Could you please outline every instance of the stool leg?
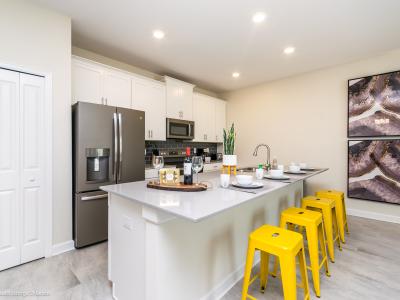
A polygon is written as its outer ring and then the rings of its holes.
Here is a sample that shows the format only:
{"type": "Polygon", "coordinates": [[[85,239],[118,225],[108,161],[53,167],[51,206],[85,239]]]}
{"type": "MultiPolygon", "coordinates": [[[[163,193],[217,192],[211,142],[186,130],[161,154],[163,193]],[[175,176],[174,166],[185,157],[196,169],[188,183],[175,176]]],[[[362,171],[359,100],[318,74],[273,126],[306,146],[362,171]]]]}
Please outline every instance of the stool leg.
{"type": "Polygon", "coordinates": [[[293,256],[287,255],[284,255],[280,256],[280,262],[281,276],[283,288],[284,298],[286,300],[296,300],[297,296],[296,270],[296,264],[295,257],[293,256]]]}
{"type": "Polygon", "coordinates": [[[253,261],[255,249],[251,240],[249,240],[249,244],[248,246],[246,262],[245,269],[244,277],[243,281],[242,300],[246,300],[247,298],[248,291],[251,274],[252,269],[253,265],[253,261]]]}
{"type": "Polygon", "coordinates": [[[333,232],[332,217],[332,213],[330,208],[326,209],[323,209],[323,221],[325,229],[326,236],[327,242],[328,252],[332,263],[334,263],[335,258],[334,255],[334,248],[333,239],[334,241],[333,232]]]}
{"type": "Polygon", "coordinates": [[[307,239],[308,243],[308,249],[310,258],[311,266],[312,277],[313,279],[314,289],[317,297],[320,297],[320,289],[319,266],[319,260],[318,237],[318,231],[317,227],[313,226],[306,226],[307,239]]]}
{"type": "Polygon", "coordinates": [[[302,283],[304,291],[304,300],[310,299],[310,294],[308,280],[306,264],[304,249],[302,247],[298,254],[299,260],[299,266],[301,275],[302,283]]]}
{"type": "Polygon", "coordinates": [[[267,283],[268,278],[269,266],[269,255],[267,252],[261,251],[260,274],[260,285],[261,283],[260,289],[262,293],[264,293],[267,283]]]}
{"type": "Polygon", "coordinates": [[[342,202],[343,200],[343,206],[342,204],[343,210],[343,214],[345,229],[347,234],[350,234],[348,226],[347,215],[345,201],[343,198],[342,202]]]}
{"type": "Polygon", "coordinates": [[[319,238],[320,247],[321,247],[322,258],[324,261],[325,272],[328,277],[330,277],[329,269],[328,264],[328,260],[326,248],[326,243],[325,232],[322,222],[319,226],[318,232],[319,238]]]}
{"type": "Polygon", "coordinates": [[[333,208],[334,211],[333,211],[332,215],[334,231],[335,231],[334,236],[338,246],[339,250],[342,251],[342,249],[340,241],[339,227],[338,220],[336,216],[336,208],[333,208]]]}
{"type": "MultiPolygon", "coordinates": [[[[278,266],[278,256],[275,256],[274,265],[273,271],[272,271],[271,275],[275,278],[277,276],[278,266]]],[[[280,223],[280,227],[286,229],[287,226],[289,226],[286,222],[284,218],[284,217],[281,216],[280,223]]]]}
{"type": "Polygon", "coordinates": [[[340,238],[343,244],[344,242],[345,244],[344,229],[344,220],[343,209],[343,205],[342,200],[335,200],[336,210],[335,208],[337,222],[339,227],[340,238]]]}

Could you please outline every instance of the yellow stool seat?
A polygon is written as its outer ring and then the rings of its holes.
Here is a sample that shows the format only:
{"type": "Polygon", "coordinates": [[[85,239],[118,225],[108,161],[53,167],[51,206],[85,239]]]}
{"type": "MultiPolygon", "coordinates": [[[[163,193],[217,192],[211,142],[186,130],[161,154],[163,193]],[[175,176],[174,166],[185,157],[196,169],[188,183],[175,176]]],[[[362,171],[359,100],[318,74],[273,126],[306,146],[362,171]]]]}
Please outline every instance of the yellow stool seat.
{"type": "Polygon", "coordinates": [[[347,234],[349,234],[348,224],[347,219],[347,215],[345,203],[344,193],[340,191],[334,190],[320,190],[316,192],[316,196],[322,198],[326,198],[335,200],[336,209],[336,213],[338,221],[340,235],[342,243],[345,243],[345,239],[344,232],[346,231],[347,234]]]}
{"type": "MultiPolygon", "coordinates": [[[[308,243],[308,250],[310,259],[311,267],[306,267],[312,271],[313,282],[316,295],[320,298],[320,282],[319,271],[324,265],[326,274],[330,277],[328,266],[325,239],[325,233],[323,225],[323,218],[320,212],[295,207],[291,207],[281,212],[280,228],[287,228],[294,231],[294,224],[306,229],[306,235],[308,243]],[[321,265],[319,261],[319,247],[318,242],[320,245],[322,256],[321,265]]],[[[276,275],[277,267],[277,260],[275,260],[274,274],[276,275]]]]}
{"type": "Polygon", "coordinates": [[[277,256],[280,262],[282,283],[285,300],[293,300],[297,299],[296,264],[296,257],[298,257],[302,282],[300,286],[304,288],[304,299],[310,299],[304,251],[303,238],[299,233],[268,225],[264,225],[250,233],[249,238],[247,256],[243,283],[242,300],[251,299],[256,300],[256,298],[248,294],[248,289],[251,283],[259,276],[261,285],[261,291],[264,292],[267,283],[269,266],[269,254],[277,256]],[[261,251],[260,274],[251,279],[251,271],[253,266],[254,254],[256,250],[261,251]]]}
{"type": "Polygon", "coordinates": [[[322,214],[326,237],[329,256],[333,263],[335,259],[334,254],[334,244],[336,241],[340,251],[341,249],[340,238],[339,233],[338,224],[336,216],[336,210],[335,201],[331,199],[323,198],[312,196],[307,196],[302,199],[302,208],[307,209],[315,210],[321,212],[322,214]]]}

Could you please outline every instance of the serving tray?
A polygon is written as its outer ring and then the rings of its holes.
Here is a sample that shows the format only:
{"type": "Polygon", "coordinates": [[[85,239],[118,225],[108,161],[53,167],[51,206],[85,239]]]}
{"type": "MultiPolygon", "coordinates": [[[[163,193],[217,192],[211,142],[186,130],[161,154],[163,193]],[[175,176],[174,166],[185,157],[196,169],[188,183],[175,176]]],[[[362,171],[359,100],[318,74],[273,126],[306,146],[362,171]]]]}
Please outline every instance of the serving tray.
{"type": "Polygon", "coordinates": [[[198,192],[207,190],[207,185],[200,183],[199,184],[185,185],[181,183],[174,185],[163,185],[158,182],[152,181],[151,181],[147,183],[147,187],[150,188],[162,190],[174,191],[189,192],[198,192]]]}

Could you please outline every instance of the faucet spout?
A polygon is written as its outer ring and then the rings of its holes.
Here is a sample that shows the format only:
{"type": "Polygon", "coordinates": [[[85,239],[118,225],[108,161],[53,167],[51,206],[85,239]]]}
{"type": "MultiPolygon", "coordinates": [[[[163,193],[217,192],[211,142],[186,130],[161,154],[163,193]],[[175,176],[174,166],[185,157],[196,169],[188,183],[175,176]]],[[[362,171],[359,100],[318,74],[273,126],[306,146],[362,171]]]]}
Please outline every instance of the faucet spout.
{"type": "Polygon", "coordinates": [[[264,147],[267,149],[267,164],[270,165],[270,154],[271,150],[269,146],[270,145],[264,144],[260,144],[258,145],[257,145],[253,153],[253,156],[257,156],[258,154],[258,152],[259,148],[264,147]]]}

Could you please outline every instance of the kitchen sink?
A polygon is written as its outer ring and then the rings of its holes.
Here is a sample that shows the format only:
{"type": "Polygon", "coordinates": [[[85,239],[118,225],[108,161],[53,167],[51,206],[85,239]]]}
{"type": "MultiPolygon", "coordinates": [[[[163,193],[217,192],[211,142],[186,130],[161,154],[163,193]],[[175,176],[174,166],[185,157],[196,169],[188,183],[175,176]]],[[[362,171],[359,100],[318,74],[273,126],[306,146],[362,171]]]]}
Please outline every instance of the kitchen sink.
{"type": "Polygon", "coordinates": [[[244,168],[238,168],[237,171],[240,172],[254,172],[256,171],[256,167],[246,167],[244,168]]]}

